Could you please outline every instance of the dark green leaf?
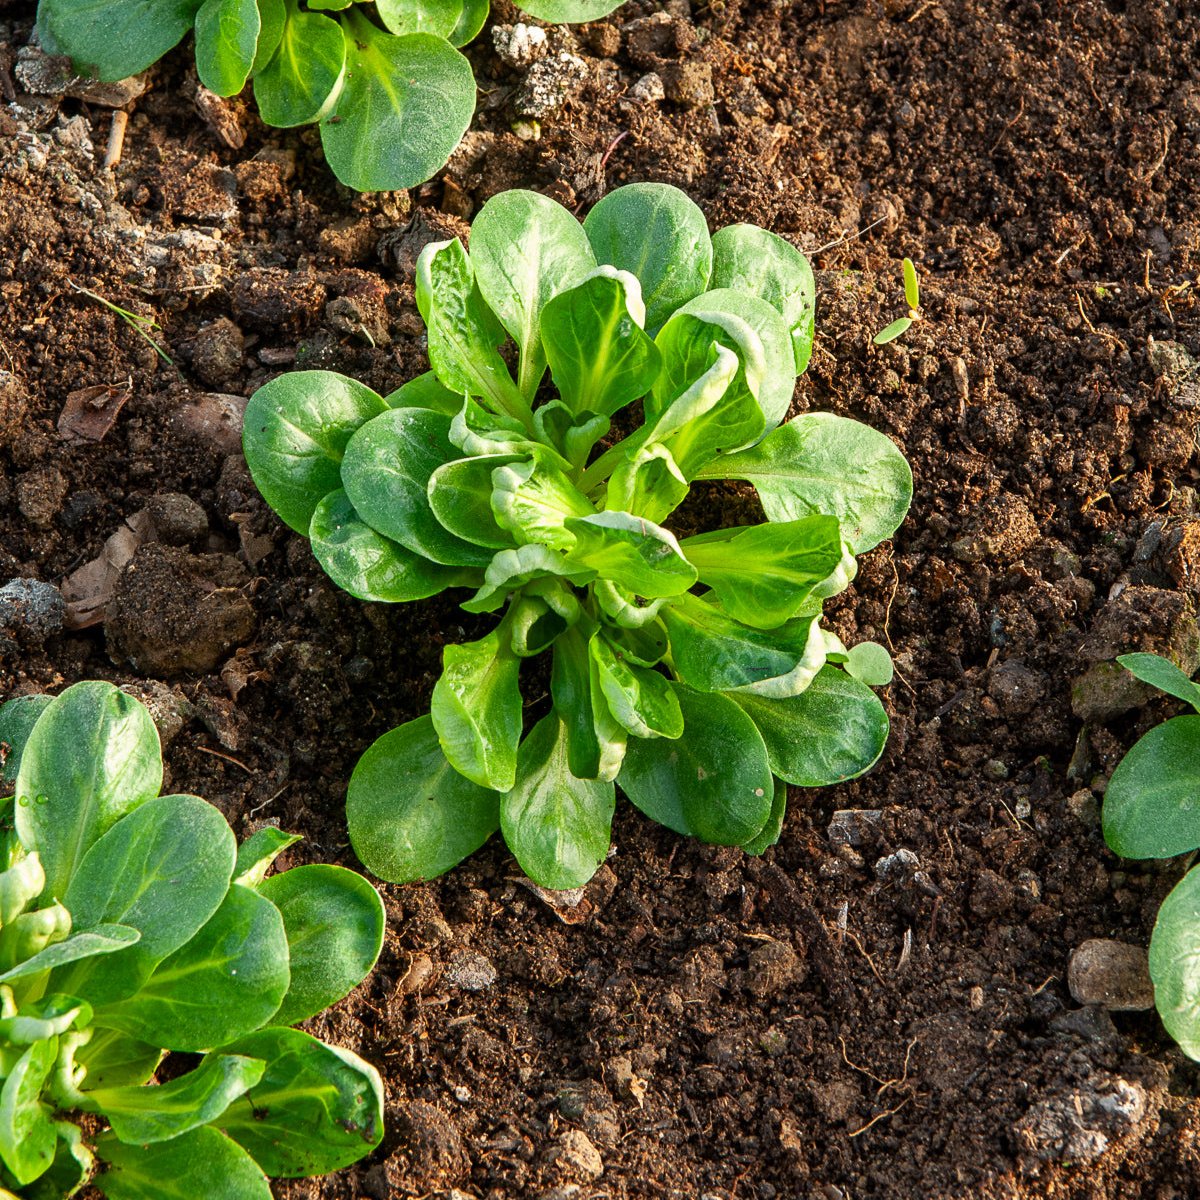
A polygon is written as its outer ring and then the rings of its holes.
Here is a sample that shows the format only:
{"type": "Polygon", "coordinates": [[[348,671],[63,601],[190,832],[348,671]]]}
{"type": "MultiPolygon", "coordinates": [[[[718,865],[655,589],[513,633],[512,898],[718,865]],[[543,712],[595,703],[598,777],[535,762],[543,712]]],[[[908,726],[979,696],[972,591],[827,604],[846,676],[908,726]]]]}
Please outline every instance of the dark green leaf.
{"type": "MultiPolygon", "coordinates": [[[[1141,681],[1200,710],[1200,688],[1177,666],[1169,660],[1158,655],[1149,653],[1135,653],[1118,656],[1117,661],[1141,681]]],[[[0,710],[0,721],[3,721],[3,710],[0,710]]]]}
{"type": "Polygon", "coordinates": [[[103,924],[89,930],[74,934],[61,941],[49,945],[35,954],[0,974],[0,982],[10,982],[29,977],[67,965],[101,956],[107,957],[135,946],[142,934],[137,929],[117,924],[103,924]]]}
{"type": "Polygon", "coordinates": [[[620,4],[622,0],[533,0],[528,5],[522,0],[521,9],[538,19],[553,23],[579,23],[596,20],[615,10],[620,4]]]}
{"type": "Polygon", "coordinates": [[[260,492],[282,520],[297,532],[307,536],[313,515],[321,501],[331,492],[341,487],[340,466],[348,442],[358,428],[384,411],[384,403],[374,391],[343,376],[328,371],[300,371],[282,375],[256,391],[247,406],[244,425],[243,446],[248,467],[260,492]]]}
{"type": "Polygon", "coordinates": [[[345,83],[329,115],[321,119],[321,138],[328,163],[341,182],[360,191],[386,191],[415,186],[431,177],[447,160],[468,128],[475,106],[475,82],[470,62],[446,41],[429,33],[413,33],[398,37],[385,33],[351,8],[344,16],[347,46],[345,83]]]}
{"type": "Polygon", "coordinates": [[[1190,1058],[1200,1060],[1200,868],[1189,871],[1167,896],[1160,907],[1149,947],[1149,970],[1154,989],[1155,1005],[1166,1029],[1190,1058]]]}
{"type": "Polygon", "coordinates": [[[864,424],[831,413],[801,415],[773,432],[753,448],[715,460],[697,472],[696,479],[742,478],[755,485],[769,521],[793,521],[818,512],[837,517],[844,537],[858,554],[865,553],[893,534],[903,520],[912,498],[912,474],[907,462],[889,438],[864,424]]]}
{"type": "Polygon", "coordinates": [[[308,124],[328,114],[343,89],[346,67],[346,40],[337,21],[319,13],[302,11],[297,0],[287,0],[286,19],[276,51],[254,76],[254,96],[262,119],[268,125],[287,128],[308,124]]]}
{"type": "Polygon", "coordinates": [[[244,87],[254,64],[261,26],[257,0],[204,0],[195,18],[195,52],[197,73],[204,86],[220,96],[235,96],[244,87]]]}
{"type": "Polygon", "coordinates": [[[227,1054],[209,1054],[193,1070],[165,1084],[144,1086],[122,1086],[97,1089],[87,1093],[89,1101],[97,1107],[122,1142],[141,1145],[165,1142],[213,1121],[227,1109],[229,1104],[259,1082],[266,1065],[259,1059],[227,1054]]]}
{"type": "Polygon", "coordinates": [[[563,633],[555,643],[551,681],[551,692],[555,710],[563,724],[568,770],[577,778],[610,781],[616,777],[625,753],[627,734],[613,719],[603,700],[596,671],[589,654],[588,639],[577,624],[563,633]]]}
{"type": "Polygon", "coordinates": [[[147,710],[137,701],[106,682],[84,682],[69,687],[45,709],[26,742],[16,786],[16,830],[25,848],[38,853],[46,877],[45,896],[62,896],[85,853],[118,819],[159,794],[162,781],[162,762],[158,734],[147,710]]]}
{"type": "Polygon", "coordinates": [[[376,9],[385,26],[394,34],[427,33],[443,38],[448,38],[454,30],[462,13],[462,0],[376,0],[376,9]]]}
{"type": "Polygon", "coordinates": [[[44,693],[13,698],[0,706],[0,785],[5,785],[6,792],[15,784],[25,743],[42,712],[51,704],[53,697],[44,693]]]}
{"type": "Polygon", "coordinates": [[[724,695],[700,693],[676,686],[684,723],[684,736],[675,741],[632,739],[617,781],[633,804],[648,816],[670,828],[714,844],[741,845],[756,837],[770,818],[775,788],[765,745],[754,723],[736,703],[724,695]]]}
{"type": "Polygon", "coordinates": [[[309,531],[313,552],[321,566],[339,587],[360,600],[402,602],[426,597],[479,575],[460,568],[452,568],[433,563],[377,532],[360,518],[345,491],[338,489],[325,497],[314,512],[309,531]]]}
{"type": "Polygon", "coordinates": [[[787,796],[787,785],[782,780],[776,779],[770,816],[760,832],[753,838],[741,846],[748,855],[760,856],[769,848],[777,843],[782,832],[783,821],[786,814],[787,796]]]}
{"type": "Polygon", "coordinates": [[[673,534],[650,521],[626,512],[606,511],[591,516],[566,519],[566,529],[576,537],[576,545],[568,557],[571,563],[586,567],[640,596],[649,598],[677,596],[696,583],[696,571],[683,555],[673,534]]]}
{"type": "Polygon", "coordinates": [[[603,632],[596,632],[589,644],[589,652],[597,674],[597,682],[609,712],[621,727],[637,738],[678,738],[684,731],[683,719],[675,692],[664,675],[653,669],[626,660],[618,645],[614,645],[603,632]]]}
{"type": "Polygon", "coordinates": [[[103,1087],[144,1084],[153,1076],[165,1053],[161,1048],[149,1046],[118,1031],[98,1029],[92,1030],[93,1036],[75,1050],[75,1062],[87,1072],[81,1086],[84,1091],[103,1087]]]}
{"type": "Polygon", "coordinates": [[[1110,778],[1103,802],[1103,829],[1106,842],[1113,851],[1125,859],[1169,858],[1200,847],[1200,716],[1189,715],[1173,718],[1147,732],[1122,759],[1110,778]]]}
{"type": "Polygon", "coordinates": [[[20,1186],[27,1185],[47,1171],[54,1160],[57,1133],[48,1107],[41,1102],[40,1096],[54,1066],[58,1048],[57,1037],[33,1043],[19,1058],[11,1068],[0,1092],[0,1157],[20,1186]]]}
{"type": "Polygon", "coordinates": [[[448,463],[435,470],[429,481],[428,494],[430,505],[436,517],[452,534],[481,546],[497,549],[509,548],[515,545],[513,535],[498,524],[492,507],[493,473],[496,468],[520,461],[516,456],[504,454],[485,454],[448,463]]]}
{"type": "Polygon", "coordinates": [[[499,825],[499,795],[466,780],[447,763],[429,715],[390,730],[371,745],[359,760],[350,779],[346,802],[350,840],[361,861],[379,878],[399,883],[432,878],[447,871],[483,845],[499,825]]]}
{"type": "Polygon", "coordinates": [[[238,848],[233,875],[234,881],[248,887],[256,888],[266,876],[267,870],[279,854],[302,839],[301,835],[288,833],[273,825],[266,825],[257,831],[238,848]]]}
{"type": "Polygon", "coordinates": [[[567,761],[567,734],[556,712],[551,712],[536,725],[521,746],[516,784],[501,800],[501,827],[507,844],[526,874],[543,888],[568,889],[583,886],[592,876],[607,856],[616,793],[611,782],[579,779],[572,774],[567,761]]]}
{"type": "Polygon", "coordinates": [[[375,964],[382,946],[385,916],[380,895],[364,878],[352,871],[334,865],[320,864],[299,867],[266,879],[257,892],[277,906],[283,918],[289,950],[290,986],[280,1008],[271,1018],[274,1025],[292,1025],[318,1013],[342,999],[365,978],[375,964]]]}
{"type": "Polygon", "coordinates": [[[452,418],[460,412],[463,406],[464,396],[445,387],[432,371],[426,371],[384,397],[384,404],[390,409],[409,408],[421,408],[443,413],[452,418]]]}
{"type": "Polygon", "coordinates": [[[589,213],[583,225],[599,263],[630,272],[639,280],[646,309],[645,329],[653,335],[681,305],[706,290],[712,268],[712,245],[703,213],[681,190],[661,183],[637,183],[610,191],[589,213]]]}
{"type": "Polygon", "coordinates": [[[268,1064],[262,1080],[218,1118],[216,1125],[234,1139],[273,1177],[297,1177],[322,1174],[342,1168],[369,1153],[383,1136],[383,1087],[376,1070],[348,1050],[326,1045],[300,1030],[269,1028],[242,1038],[223,1049],[227,1052],[264,1060],[268,1064]]]}
{"type": "Polygon", "coordinates": [[[751,716],[764,740],[773,773],[795,785],[820,788],[860,776],[877,761],[886,744],[889,724],[885,709],[872,691],[865,685],[834,667],[824,666],[803,693],[786,699],[774,699],[741,692],[730,696],[751,716]]]}
{"type": "Polygon", "coordinates": [[[257,5],[260,21],[260,28],[253,62],[251,66],[250,75],[254,78],[271,60],[281,45],[288,16],[286,0],[259,0],[257,5]]]}
{"type": "Polygon", "coordinates": [[[252,1158],[234,1142],[210,1127],[200,1127],[169,1141],[144,1145],[126,1145],[110,1132],[97,1139],[96,1148],[98,1155],[109,1164],[109,1169],[96,1177],[96,1186],[111,1200],[271,1200],[271,1191],[265,1175],[252,1158]]]}
{"type": "Polygon", "coordinates": [[[94,1022],[101,1027],[118,1029],[145,1042],[177,1050],[198,1051],[221,1045],[261,1025],[278,1010],[289,985],[287,941],[282,919],[276,907],[253,891],[235,883],[216,913],[191,940],[163,961],[135,996],[97,1009],[94,1022]]]}

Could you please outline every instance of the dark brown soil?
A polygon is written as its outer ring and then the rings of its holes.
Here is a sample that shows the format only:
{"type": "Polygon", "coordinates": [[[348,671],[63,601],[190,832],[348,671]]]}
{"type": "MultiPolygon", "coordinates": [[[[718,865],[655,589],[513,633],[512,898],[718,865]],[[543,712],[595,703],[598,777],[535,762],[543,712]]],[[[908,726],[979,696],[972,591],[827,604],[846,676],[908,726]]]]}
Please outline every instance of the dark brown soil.
{"type": "Polygon", "coordinates": [[[19,575],[59,583],[157,495],[183,492],[202,505],[209,529],[170,520],[117,585],[121,625],[0,643],[0,696],[105,676],[148,695],[179,731],[167,751],[172,786],[217,802],[242,834],[271,819],[307,837],[294,857],[350,861],[341,809],[348,772],[370,740],[425,707],[444,644],[469,620],[445,600],[388,609],[341,595],[257,498],[237,454],[235,401],[292,362],[351,372],[382,391],[424,369],[411,285],[415,253],[505,186],[532,186],[582,208],[629,179],[668,180],[694,194],[715,226],[750,219],[797,241],[819,267],[819,346],[796,403],[866,419],[905,447],[918,483],[911,517],[893,543],[872,554],[832,622],[842,636],[888,640],[902,672],[886,696],[894,727],[886,759],[862,782],[793,798],[782,841],[761,860],[680,840],[622,808],[610,860],[568,922],[528,889],[499,843],[430,886],[385,887],[391,933],[376,975],[316,1029],[373,1058],[387,1077],[390,1134],[374,1158],[330,1180],[276,1184],[279,1197],[675,1198],[1180,1198],[1200,1195],[1200,1072],[1172,1046],[1153,1015],[1078,1010],[1065,985],[1069,951],[1090,936],[1144,943],[1179,864],[1121,864],[1103,848],[1095,812],[1107,774],[1137,734],[1171,710],[1161,701],[1082,729],[1070,693],[1082,670],[1124,648],[1188,641],[1199,582],[1195,386],[1167,340],[1200,354],[1195,300],[1200,253],[1200,16],[1162,0],[871,0],[865,3],[670,0],[666,17],[621,30],[659,6],[637,3],[573,36],[589,70],[583,90],[528,143],[508,131],[516,77],[482,40],[472,52],[482,89],[478,124],[447,174],[410,196],[353,197],[330,182],[312,134],[264,130],[246,105],[203,119],[183,52],[170,56],[134,108],[123,163],[109,176],[99,169],[109,110],[17,94],[12,61],[28,37],[32,4],[9,5],[0,28],[0,111],[0,373],[0,508],[0,582],[19,575]],[[173,620],[218,591],[225,599],[206,632],[220,665],[202,676],[108,655],[171,642],[173,620]],[[102,383],[133,391],[100,441],[67,443],[55,425],[70,393],[102,383]],[[891,348],[873,349],[870,336],[903,311],[899,259],[918,262],[927,318],[891,348]],[[72,281],[158,320],[174,367],[72,281]],[[857,847],[827,836],[833,811],[883,810],[857,847]],[[650,70],[662,77],[668,99],[635,105],[626,94],[650,70]],[[246,135],[236,152],[217,138],[232,118],[246,135]]]}

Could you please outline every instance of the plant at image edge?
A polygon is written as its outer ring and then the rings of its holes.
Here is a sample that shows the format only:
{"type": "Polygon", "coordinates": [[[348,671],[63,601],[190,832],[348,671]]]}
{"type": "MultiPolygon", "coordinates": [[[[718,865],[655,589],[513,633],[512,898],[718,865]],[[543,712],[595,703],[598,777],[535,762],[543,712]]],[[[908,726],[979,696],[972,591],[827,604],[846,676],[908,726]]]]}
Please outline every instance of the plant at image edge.
{"type": "MultiPolygon", "coordinates": [[[[1174,717],[1148,731],[1128,752],[1111,775],[1104,797],[1102,817],[1105,841],[1116,854],[1126,859],[1161,859],[1189,853],[1200,847],[1200,714],[1174,717]]],[[[1189,1057],[1200,1060],[1200,866],[1189,870],[1161,904],[1150,941],[1149,965],[1157,1010],[1167,1030],[1189,1057]]],[[[1177,665],[1156,654],[1136,653],[1118,657],[1117,661],[1142,681],[1200,711],[1200,688],[1177,665]]]]}
{"type": "Polygon", "coordinates": [[[385,398],[340,375],[319,371],[284,374],[253,395],[245,419],[244,450],[256,484],[287,525],[309,536],[315,555],[335,583],[362,600],[411,601],[454,587],[475,588],[462,608],[500,617],[484,638],[447,648],[429,714],[386,733],[364,753],[348,786],[348,824],[355,851],[375,874],[395,882],[437,876],[477,849],[498,827],[527,875],[549,889],[578,887],[592,876],[608,851],[616,782],[639,810],[679,833],[760,852],[778,838],[789,783],[811,787],[851,778],[874,764],[888,736],[886,712],[867,685],[891,681],[889,654],[871,642],[849,649],[819,626],[823,600],[850,584],[859,554],[892,535],[911,502],[911,471],[888,438],[849,418],[809,413],[781,425],[812,347],[814,294],[809,263],[785,241],[752,225],[729,226],[710,238],[703,214],[682,192],[664,185],[636,184],[610,192],[582,223],[552,200],[518,190],[492,198],[473,222],[470,253],[456,240],[426,246],[418,262],[417,294],[433,369],[385,398]],[[663,524],[696,481],[745,480],[755,485],[768,522],[678,538],[663,524]],[[548,705],[531,696],[531,730],[518,680],[523,660],[552,651],[548,705]],[[497,349],[508,336],[515,345],[516,378],[497,349]]]}
{"type": "MultiPolygon", "coordinates": [[[[470,62],[458,50],[476,37],[489,14],[487,0],[244,0],[38,0],[37,30],[47,52],[71,57],[76,70],[112,82],[146,70],[194,30],[196,69],[202,84],[220,96],[236,96],[251,80],[260,116],[270,126],[293,127],[317,122],[327,162],[340,181],[360,191],[394,190],[422,184],[444,165],[467,129],[475,109],[476,87],[470,62]]],[[[610,13],[622,0],[522,0],[521,9],[538,19],[559,23],[587,22],[610,13]]]]}
{"type": "Polygon", "coordinates": [[[372,1150],[382,1138],[382,1085],[376,1070],[356,1056],[292,1027],[342,998],[370,972],[382,944],[384,916],[380,897],[361,875],[333,865],[303,866],[267,877],[272,860],[298,838],[266,826],[239,847],[221,811],[193,795],[159,795],[163,770],[157,732],[144,706],[106,682],[73,685],[55,698],[29,695],[0,705],[0,781],[16,789],[0,808],[0,1196],[58,1200],[90,1182],[112,1200],[158,1200],[165,1195],[222,1200],[271,1200],[267,1177],[309,1176],[342,1168],[372,1150]],[[167,1081],[151,1085],[167,1050],[187,1053],[165,1061],[167,1081]]]}

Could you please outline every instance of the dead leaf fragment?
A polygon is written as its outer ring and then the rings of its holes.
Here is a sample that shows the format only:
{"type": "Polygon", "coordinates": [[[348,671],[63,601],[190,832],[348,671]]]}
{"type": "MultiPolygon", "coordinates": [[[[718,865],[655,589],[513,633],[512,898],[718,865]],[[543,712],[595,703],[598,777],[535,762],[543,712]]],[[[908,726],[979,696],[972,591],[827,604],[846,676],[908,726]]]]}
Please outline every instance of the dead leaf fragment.
{"type": "Polygon", "coordinates": [[[106,541],[103,549],[97,557],[79,568],[64,580],[60,588],[66,602],[65,626],[70,629],[83,629],[99,624],[105,619],[107,606],[112,598],[118,577],[142,544],[152,538],[153,522],[144,510],[131,517],[106,541]]]}
{"type": "Polygon", "coordinates": [[[68,395],[57,422],[58,433],[67,443],[100,442],[112,428],[119,413],[132,394],[131,382],[123,384],[99,384],[76,390],[68,395]]]}

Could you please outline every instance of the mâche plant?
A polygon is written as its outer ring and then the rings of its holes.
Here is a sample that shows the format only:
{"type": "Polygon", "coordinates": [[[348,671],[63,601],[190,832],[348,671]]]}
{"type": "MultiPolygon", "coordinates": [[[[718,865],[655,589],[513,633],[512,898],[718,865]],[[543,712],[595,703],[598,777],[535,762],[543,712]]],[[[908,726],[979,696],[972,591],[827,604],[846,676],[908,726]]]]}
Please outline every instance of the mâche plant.
{"type": "Polygon", "coordinates": [[[869,686],[891,680],[887,650],[869,643],[848,649],[821,627],[822,603],[854,579],[857,556],[891,535],[906,514],[913,481],[904,457],[886,437],[848,418],[812,412],[783,423],[813,342],[814,286],[808,261],[786,241],[748,224],[709,233],[703,214],[683,193],[665,185],[637,184],[612,191],[583,221],[535,192],[508,191],[487,202],[473,223],[469,251],[457,240],[426,246],[418,262],[417,301],[426,325],[431,370],[385,398],[344,376],[314,370],[281,376],[254,394],[245,417],[244,450],[258,487],[286,524],[309,537],[316,557],[335,583],[362,600],[404,602],[466,587],[465,611],[496,614],[496,625],[479,639],[447,647],[429,713],[384,735],[364,753],[347,795],[350,838],[363,863],[389,881],[431,877],[457,864],[499,829],[524,870],[543,887],[570,888],[587,881],[607,853],[618,784],[636,808],[679,833],[760,851],[778,838],[788,782],[809,788],[856,776],[874,764],[886,740],[888,718],[869,686]],[[744,479],[755,488],[767,521],[678,537],[666,523],[695,485],[744,479]],[[524,698],[519,681],[525,662],[549,652],[549,671],[524,698]]]}
{"type": "Polygon", "coordinates": [[[912,260],[906,257],[902,261],[902,270],[905,296],[908,307],[908,315],[897,319],[873,337],[873,345],[880,346],[888,344],[903,335],[917,321],[921,319],[920,308],[920,294],[918,277],[912,260]]]}
{"type": "Polygon", "coordinates": [[[239,847],[221,811],[193,795],[159,795],[163,772],[157,732],[145,708],[110,684],[86,681],[57,696],[20,697],[0,707],[0,780],[16,789],[0,808],[0,1195],[56,1200],[90,1182],[112,1200],[150,1200],[169,1195],[225,1200],[271,1200],[267,1176],[309,1176],[339,1169],[368,1153],[382,1137],[382,1086],[376,1070],[353,1054],[291,1027],[342,998],[368,974],[381,948],[384,917],[379,895],[361,876],[339,867],[315,864],[267,876],[272,860],[298,838],[266,826],[239,847]]]}
{"type": "MultiPolygon", "coordinates": [[[[146,69],[194,31],[197,74],[204,85],[220,96],[236,96],[250,80],[263,122],[280,128],[318,123],[326,159],[339,180],[358,191],[377,191],[411,187],[428,179],[445,163],[467,129],[475,108],[476,87],[470,63],[458,49],[476,37],[488,16],[489,0],[228,0],[39,0],[37,26],[42,45],[51,53],[69,56],[78,70],[111,82],[146,69]]],[[[615,9],[621,0],[522,0],[521,9],[538,19],[563,23],[593,20],[615,9]]]]}
{"type": "MultiPolygon", "coordinates": [[[[1128,752],[1111,775],[1104,797],[1102,818],[1105,841],[1116,854],[1129,859],[1158,859],[1187,854],[1200,848],[1200,714],[1174,717],[1148,731],[1128,752]]],[[[1190,869],[1164,900],[1157,917],[1150,944],[1149,963],[1156,1007],[1166,1029],[1189,1057],[1200,1060],[1200,867],[1190,869]]],[[[1140,680],[1200,711],[1200,687],[1172,662],[1155,654],[1139,653],[1121,656],[1116,660],[1140,680]]]]}

